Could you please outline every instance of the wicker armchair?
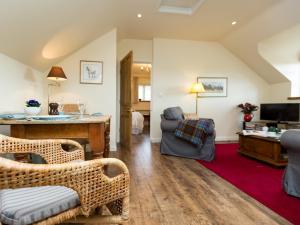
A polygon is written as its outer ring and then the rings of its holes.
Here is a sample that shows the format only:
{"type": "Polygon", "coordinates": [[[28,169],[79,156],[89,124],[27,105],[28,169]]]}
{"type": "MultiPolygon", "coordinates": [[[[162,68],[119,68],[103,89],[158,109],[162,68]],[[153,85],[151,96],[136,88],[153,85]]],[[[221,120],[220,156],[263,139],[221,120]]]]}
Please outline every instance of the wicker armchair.
{"type": "Polygon", "coordinates": [[[127,222],[129,218],[129,173],[125,164],[121,160],[110,158],[106,158],[89,161],[81,161],[71,162],[72,160],[84,160],[84,152],[81,146],[76,142],[68,140],[24,140],[0,135],[0,153],[34,153],[40,155],[48,164],[43,164],[39,165],[26,163],[21,163],[0,157],[0,189],[14,189],[28,187],[51,186],[63,186],[75,190],[79,196],[80,204],[74,208],[59,214],[38,222],[38,224],[55,224],[63,222],[73,223],[88,223],[123,224],[127,222]],[[108,166],[115,166],[121,171],[119,175],[111,178],[105,175],[102,168],[108,166]],[[62,143],[75,146],[76,150],[69,152],[65,152],[61,147],[62,143]],[[106,206],[113,215],[103,216],[101,213],[102,206],[106,206]]]}

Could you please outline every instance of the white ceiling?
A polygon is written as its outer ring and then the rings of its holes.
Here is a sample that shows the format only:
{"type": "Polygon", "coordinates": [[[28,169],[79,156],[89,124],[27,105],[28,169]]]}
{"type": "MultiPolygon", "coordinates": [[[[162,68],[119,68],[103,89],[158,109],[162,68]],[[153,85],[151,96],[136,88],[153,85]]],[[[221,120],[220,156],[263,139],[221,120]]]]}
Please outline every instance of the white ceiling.
{"type": "Polygon", "coordinates": [[[271,37],[260,42],[258,46],[260,54],[273,64],[296,64],[300,66],[299,61],[300,63],[300,43],[299,39],[300,35],[300,24],[297,25],[289,29],[279,33],[271,37]]]}
{"type": "Polygon", "coordinates": [[[191,15],[195,13],[202,4],[203,4],[205,0],[161,0],[160,6],[159,8],[159,12],[168,13],[175,13],[180,14],[191,15]]]}
{"type": "Polygon", "coordinates": [[[200,2],[203,2],[203,0],[161,0],[160,6],[161,5],[166,6],[177,7],[192,8],[200,2]]]}
{"type": "Polygon", "coordinates": [[[300,32],[300,24],[299,24],[291,28],[280,33],[259,43],[258,48],[260,55],[273,66],[292,82],[292,96],[300,96],[300,89],[299,91],[300,84],[300,44],[299,40],[300,32]]]}
{"type": "MultiPolygon", "coordinates": [[[[161,0],[41,0],[0,0],[0,52],[42,71],[59,61],[64,57],[110,30],[117,27],[119,39],[127,38],[148,39],[155,37],[212,41],[218,40],[247,23],[253,17],[280,0],[206,0],[193,15],[164,14],[157,11],[161,0]],[[231,24],[234,19],[239,23],[234,28],[231,24]],[[136,18],[137,13],[142,13],[143,17],[140,19],[136,18]]],[[[189,3],[194,1],[188,0],[182,0],[189,3]]]]}
{"type": "MultiPolygon", "coordinates": [[[[259,43],[300,23],[300,15],[299,11],[300,7],[300,0],[281,0],[276,3],[266,9],[266,10],[238,29],[230,33],[220,41],[224,46],[242,60],[259,75],[269,83],[275,83],[288,82],[288,79],[279,71],[273,65],[260,55],[258,49],[259,43]]],[[[298,45],[294,45],[294,49],[298,47],[298,45]]],[[[287,48],[287,44],[283,45],[287,48]]],[[[278,45],[280,45],[278,41],[278,45]]]]}

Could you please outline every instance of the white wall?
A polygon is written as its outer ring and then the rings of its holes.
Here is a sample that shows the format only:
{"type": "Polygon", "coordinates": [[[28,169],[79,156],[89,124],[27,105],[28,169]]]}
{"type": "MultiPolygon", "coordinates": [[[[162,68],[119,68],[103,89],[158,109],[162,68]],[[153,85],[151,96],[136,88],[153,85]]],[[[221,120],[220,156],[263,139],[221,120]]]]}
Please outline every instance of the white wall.
{"type": "MultiPolygon", "coordinates": [[[[291,82],[283,82],[285,83],[271,84],[270,87],[270,102],[276,103],[280,103],[289,102],[287,98],[290,97],[291,89],[291,82]]],[[[295,102],[294,100],[291,102],[295,102]]]]}
{"type": "Polygon", "coordinates": [[[54,89],[55,95],[52,97],[57,101],[62,101],[65,103],[75,103],[80,101],[86,104],[87,113],[92,113],[99,112],[112,116],[111,125],[111,149],[116,151],[116,98],[117,89],[116,91],[117,82],[116,69],[117,50],[116,31],[115,29],[87,45],[63,60],[59,65],[62,66],[68,80],[61,83],[61,87],[54,89]],[[103,61],[103,85],[80,84],[79,80],[80,74],[80,60],[84,60],[103,61]]]}
{"type": "MultiPolygon", "coordinates": [[[[25,101],[33,98],[38,100],[42,103],[42,107],[46,108],[46,103],[45,99],[47,94],[46,86],[44,85],[44,81],[46,78],[42,73],[35,70],[30,67],[23,64],[5,55],[0,53],[0,113],[11,112],[24,112],[25,101]]],[[[0,126],[0,133],[3,134],[9,135],[9,127],[0,126]]]]}
{"type": "Polygon", "coordinates": [[[133,61],[136,62],[142,62],[151,63],[152,61],[153,55],[152,57],[153,42],[152,40],[148,40],[130,39],[122,39],[118,44],[118,51],[117,58],[118,56],[118,61],[122,60],[130,51],[133,51],[133,61]]]}
{"type": "Polygon", "coordinates": [[[165,108],[173,106],[181,106],[185,112],[195,112],[195,96],[188,93],[189,88],[192,83],[196,81],[197,76],[223,76],[228,77],[228,97],[199,98],[199,111],[201,117],[214,119],[216,124],[217,140],[232,140],[237,138],[236,133],[240,128],[241,115],[240,111],[236,106],[240,103],[248,101],[255,104],[268,100],[270,86],[260,77],[250,69],[239,59],[233,55],[220,44],[215,42],[203,42],[163,39],[154,39],[153,44],[152,101],[151,128],[151,140],[155,142],[159,141],[161,137],[160,124],[160,115],[165,108]]]}
{"type": "Polygon", "coordinates": [[[119,137],[120,111],[119,102],[120,104],[120,61],[131,51],[133,51],[133,60],[134,62],[147,63],[152,63],[153,59],[153,41],[151,40],[128,39],[123,39],[118,43],[117,52],[117,62],[117,88],[118,92],[117,94],[118,98],[117,103],[117,141],[119,141],[119,137]]]}

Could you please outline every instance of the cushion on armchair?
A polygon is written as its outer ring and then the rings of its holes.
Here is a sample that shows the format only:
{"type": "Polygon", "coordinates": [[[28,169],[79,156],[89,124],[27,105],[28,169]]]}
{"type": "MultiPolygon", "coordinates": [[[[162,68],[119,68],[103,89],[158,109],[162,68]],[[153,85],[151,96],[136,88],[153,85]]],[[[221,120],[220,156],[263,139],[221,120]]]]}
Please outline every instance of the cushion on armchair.
{"type": "Polygon", "coordinates": [[[163,114],[166,120],[183,120],[184,118],[184,114],[181,108],[179,107],[170,107],[172,108],[168,108],[164,110],[163,114]]]}
{"type": "Polygon", "coordinates": [[[189,142],[196,145],[201,146],[204,144],[208,134],[208,130],[211,124],[212,123],[208,120],[204,120],[198,119],[200,120],[188,120],[180,121],[174,133],[176,137],[180,138],[189,142]]]}
{"type": "Polygon", "coordinates": [[[2,224],[17,225],[25,225],[34,223],[48,218],[54,216],[79,205],[80,201],[77,192],[71,189],[65,187],[59,186],[46,186],[42,187],[21,188],[17,189],[5,189],[0,191],[0,220],[2,224]]]}

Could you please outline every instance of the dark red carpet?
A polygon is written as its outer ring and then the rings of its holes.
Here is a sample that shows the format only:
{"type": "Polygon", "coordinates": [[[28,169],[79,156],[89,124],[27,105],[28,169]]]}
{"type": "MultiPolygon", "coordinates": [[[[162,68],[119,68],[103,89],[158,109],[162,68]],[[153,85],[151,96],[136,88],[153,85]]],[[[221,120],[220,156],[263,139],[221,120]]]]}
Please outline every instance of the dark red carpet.
{"type": "Polygon", "coordinates": [[[220,176],[241,190],[257,200],[294,224],[300,224],[300,199],[289,196],[282,190],[282,178],[284,169],[277,169],[268,165],[243,156],[237,153],[238,144],[216,144],[216,157],[214,161],[209,163],[201,161],[198,162],[200,163],[220,176]]]}

